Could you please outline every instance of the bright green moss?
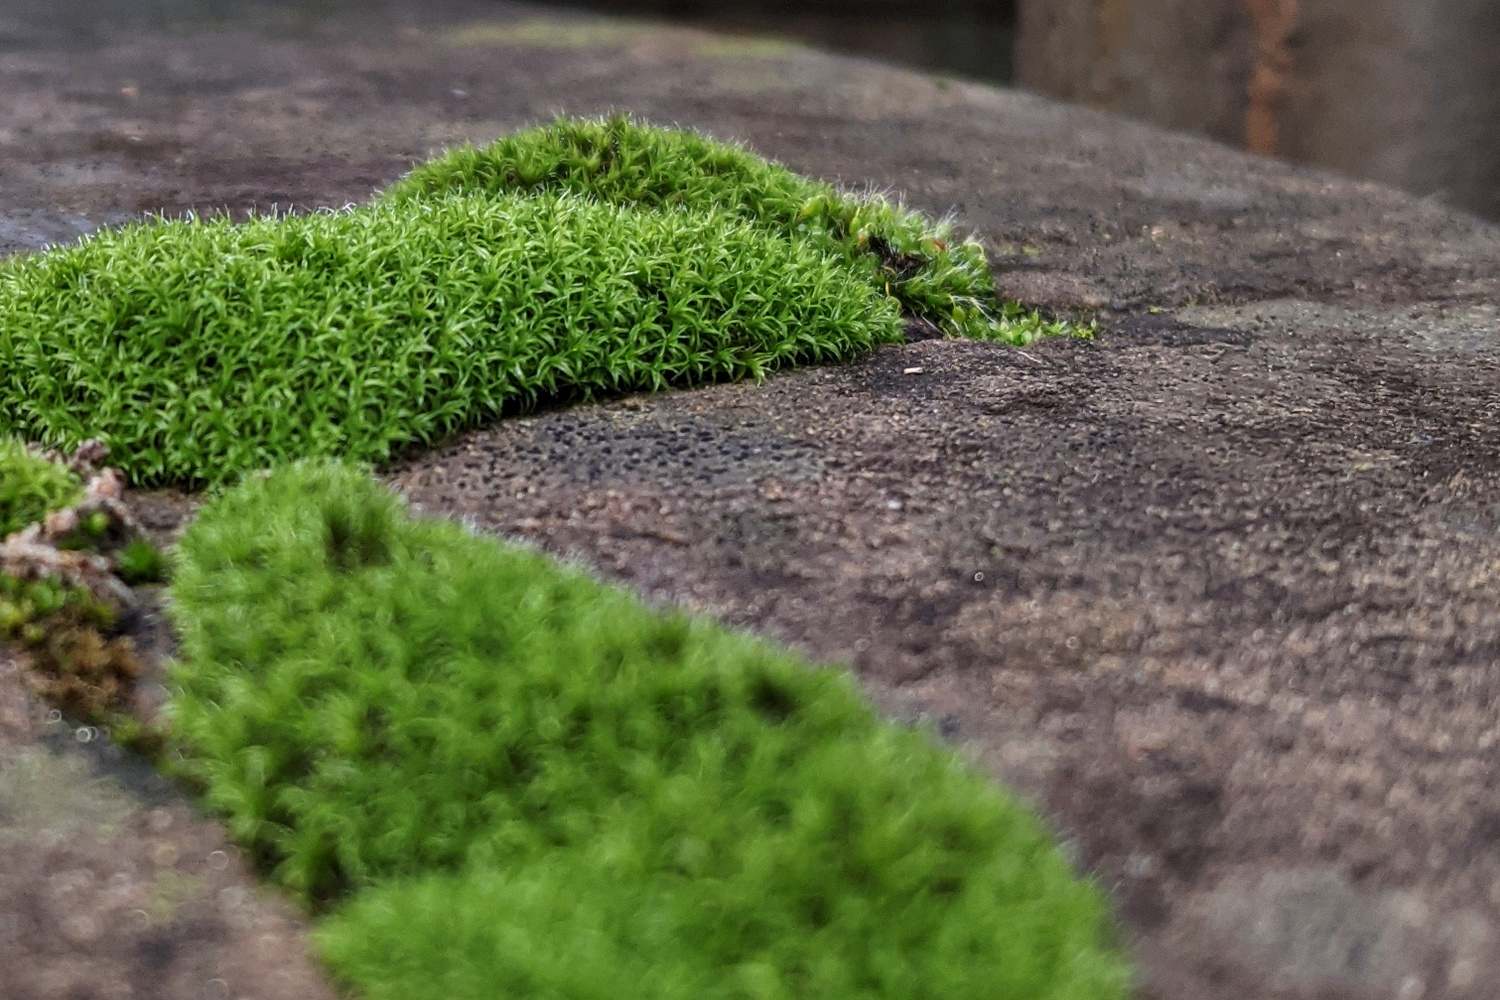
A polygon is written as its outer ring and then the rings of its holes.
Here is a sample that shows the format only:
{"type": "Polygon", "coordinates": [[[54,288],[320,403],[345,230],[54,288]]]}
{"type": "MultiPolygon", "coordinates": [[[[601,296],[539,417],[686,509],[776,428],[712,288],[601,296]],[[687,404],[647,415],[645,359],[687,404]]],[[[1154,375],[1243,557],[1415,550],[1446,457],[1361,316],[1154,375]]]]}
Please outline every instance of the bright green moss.
{"type": "Polygon", "coordinates": [[[869,257],[876,266],[869,272],[878,289],[895,297],[909,314],[931,321],[949,335],[1023,344],[1067,328],[1010,304],[998,304],[983,248],[977,241],[957,241],[949,221],[935,222],[876,195],[857,197],[794,173],[738,147],[688,131],[653,127],[619,115],[604,119],[560,119],[549,126],[515,133],[485,147],[461,147],[415,169],[383,196],[401,202],[449,191],[513,192],[572,191],[610,202],[651,207],[678,206],[734,212],[782,235],[814,239],[829,252],[845,257],[869,257]]]}
{"type": "Polygon", "coordinates": [[[0,437],[0,539],[45,517],[49,512],[70,506],[82,497],[82,484],[71,471],[28,450],[21,441],[9,437],[0,437]]]}
{"type": "Polygon", "coordinates": [[[924,735],[878,722],[839,671],[811,668],[788,653],[707,622],[659,612],[531,552],[472,536],[454,524],[410,519],[397,499],[360,473],[327,464],[298,464],[249,481],[208,504],[182,541],[171,593],[183,644],[168,718],[184,770],[272,876],[325,913],[318,939],[336,975],[368,1000],[424,997],[695,998],[1123,998],[1126,978],[1097,892],[1075,876],[1032,816],[924,735]]]}
{"type": "Polygon", "coordinates": [[[0,264],[0,431],[60,445],[102,435],[119,465],[138,483],[217,484],[245,471],[315,454],[377,461],[496,416],[553,401],[767,375],[786,366],[848,359],[901,336],[896,307],[869,285],[870,263],[832,259],[811,243],[779,237],[725,211],[649,211],[560,192],[536,194],[439,194],[415,202],[234,224],[226,220],[169,222],[101,232],[75,246],[0,264]]]}
{"type": "Polygon", "coordinates": [[[855,198],[726,144],[688,132],[654,128],[621,117],[563,121],[506,137],[485,149],[459,149],[412,172],[368,207],[296,217],[150,223],[101,232],[75,245],[0,263],[0,433],[69,448],[98,434],[137,484],[205,485],[293,458],[323,455],[377,462],[493,417],[548,402],[764,375],[789,365],[847,360],[877,344],[901,339],[903,319],[921,319],[950,334],[1022,343],[1065,327],[995,299],[982,247],[878,196],[855,198]]]}

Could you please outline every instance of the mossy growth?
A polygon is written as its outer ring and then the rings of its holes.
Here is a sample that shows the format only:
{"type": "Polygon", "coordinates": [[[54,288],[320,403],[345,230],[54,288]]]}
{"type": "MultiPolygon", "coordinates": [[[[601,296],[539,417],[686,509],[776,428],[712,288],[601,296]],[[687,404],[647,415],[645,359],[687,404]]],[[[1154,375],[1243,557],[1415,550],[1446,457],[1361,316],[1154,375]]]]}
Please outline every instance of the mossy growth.
{"type": "Polygon", "coordinates": [[[124,713],[140,667],[131,639],[113,634],[123,609],[93,595],[88,589],[46,577],[24,579],[0,571],[0,641],[19,641],[30,651],[30,663],[24,679],[33,690],[63,712],[81,721],[105,726],[124,713]]]}
{"type": "Polygon", "coordinates": [[[71,466],[9,440],[0,442],[0,498],[8,529],[36,526],[36,533],[0,549],[0,642],[18,642],[29,650],[22,682],[75,720],[104,725],[126,720],[129,697],[140,671],[132,640],[118,633],[130,594],[112,579],[111,572],[128,583],[163,580],[167,572],[166,557],[145,538],[130,537],[131,527],[105,502],[89,493],[74,470],[85,460],[77,454],[71,466]],[[51,524],[50,514],[65,515],[61,525],[51,524]]]}
{"type": "Polygon", "coordinates": [[[476,537],[454,523],[412,519],[396,497],[348,466],[302,462],[251,479],[209,502],[181,540],[171,596],[183,643],[166,716],[176,771],[195,782],[264,869],[313,908],[321,951],[344,986],[369,1000],[441,995],[447,1000],[526,996],[569,998],[995,998],[1075,1000],[1124,997],[1128,980],[1097,890],[1076,877],[1035,818],[926,734],[878,721],[841,671],[813,668],[792,654],[703,620],[648,609],[632,597],[523,549],[476,537]]]}
{"type": "Polygon", "coordinates": [[[78,244],[0,262],[0,433],[67,448],[98,432],[135,485],[203,486],[228,482],[244,471],[319,454],[375,463],[503,414],[554,402],[765,375],[792,365],[843,361],[902,337],[904,319],[953,334],[1022,342],[1062,327],[995,300],[981,246],[882,198],[852,196],[707,137],[617,118],[565,121],[519,133],[483,149],[460,149],[417,169],[366,207],[275,218],[158,221],[99,232],[78,244]]]}
{"type": "Polygon", "coordinates": [[[113,554],[115,572],[124,583],[132,585],[163,583],[169,578],[170,564],[168,556],[147,539],[136,536],[113,554]]]}
{"type": "Polygon", "coordinates": [[[895,298],[908,315],[931,323],[948,335],[1024,344],[1044,335],[1062,333],[1066,327],[1011,304],[997,303],[984,249],[976,239],[959,240],[950,220],[933,221],[878,194],[856,195],[795,173],[744,149],[691,131],[654,127],[620,114],[601,119],[560,119],[549,126],[515,133],[484,147],[464,146],[415,169],[385,192],[385,198],[404,202],[450,191],[507,192],[572,191],[608,202],[655,208],[711,209],[735,213],[784,237],[812,240],[827,252],[846,258],[873,257],[876,266],[868,272],[880,291],[895,298]]]}
{"type": "Polygon", "coordinates": [[[0,429],[48,442],[70,442],[98,432],[135,484],[220,484],[245,471],[315,454],[378,461],[490,418],[543,403],[765,375],[791,365],[846,360],[901,336],[898,312],[867,280],[868,263],[833,259],[811,244],[781,239],[727,211],[653,212],[561,192],[530,194],[435,193],[415,204],[381,201],[366,208],[273,219],[163,222],[100,232],[77,246],[0,264],[0,429]]]}
{"type": "Polygon", "coordinates": [[[69,469],[31,450],[21,441],[12,437],[0,437],[0,541],[12,533],[41,520],[49,513],[75,503],[83,494],[83,485],[69,469]]]}

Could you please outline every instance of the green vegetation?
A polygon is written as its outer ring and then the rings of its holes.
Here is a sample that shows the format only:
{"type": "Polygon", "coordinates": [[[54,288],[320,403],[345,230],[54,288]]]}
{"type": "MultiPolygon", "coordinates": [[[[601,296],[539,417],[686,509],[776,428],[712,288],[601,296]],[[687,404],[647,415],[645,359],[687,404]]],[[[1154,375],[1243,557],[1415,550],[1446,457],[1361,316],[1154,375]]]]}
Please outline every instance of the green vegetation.
{"type": "Polygon", "coordinates": [[[906,312],[936,324],[945,334],[1022,344],[1066,329],[1014,305],[1003,307],[994,301],[994,286],[981,244],[956,239],[950,222],[935,222],[878,196],[854,197],[827,184],[805,178],[740,148],[692,132],[652,127],[618,114],[608,119],[561,119],[550,126],[511,134],[484,148],[462,147],[414,170],[385,193],[387,200],[414,201],[449,191],[538,193],[563,189],[609,202],[655,208],[673,207],[733,212],[786,238],[810,240],[827,253],[846,259],[874,258],[869,273],[881,291],[896,298],[906,312]]]}
{"type": "Polygon", "coordinates": [[[62,611],[71,601],[82,601],[77,595],[88,593],[80,588],[71,588],[59,581],[49,578],[25,579],[6,573],[0,573],[0,639],[23,639],[27,641],[38,641],[44,634],[35,621],[62,611]]]}
{"type": "MultiPolygon", "coordinates": [[[[881,197],[853,197],[718,142],[619,118],[559,122],[422,166],[368,206],[302,216],[153,222],[99,233],[74,246],[0,263],[0,434],[67,448],[99,434],[135,484],[222,485],[253,473],[202,510],[172,560],[171,604],[182,645],[165,729],[146,728],[127,714],[138,667],[118,608],[83,588],[0,575],[0,635],[32,646],[35,687],[75,717],[100,720],[195,784],[265,870],[318,915],[318,943],[338,977],[366,1000],[543,996],[564,999],[1123,998],[1129,981],[1096,890],[1076,878],[1034,817],[923,735],[878,722],[844,676],[708,622],[651,611],[624,593],[448,523],[418,520],[347,460],[373,464],[491,418],[548,403],[763,375],[795,364],[843,361],[903,336],[903,319],[953,334],[1022,343],[1062,328],[995,299],[981,247],[881,197]]],[[[0,526],[20,526],[79,498],[77,478],[8,441],[0,444],[0,526]]],[[[168,561],[103,510],[86,510],[62,544],[106,553],[127,582],[162,580],[168,561]]]]}
{"type": "Polygon", "coordinates": [[[161,583],[168,579],[170,568],[167,556],[146,538],[137,537],[131,540],[114,554],[115,571],[122,581],[132,586],[149,583],[161,583]]]}
{"type": "Polygon", "coordinates": [[[76,502],[83,494],[83,484],[65,467],[29,450],[20,440],[0,436],[0,541],[10,534],[44,518],[51,511],[67,507],[76,502]]]}
{"type": "Polygon", "coordinates": [[[374,462],[501,414],[552,401],[766,375],[785,366],[847,359],[901,335],[896,309],[857,274],[859,263],[832,260],[809,244],[783,240],[725,212],[650,212],[569,195],[458,195],[434,195],[417,205],[382,202],[369,208],[233,224],[226,220],[166,222],[102,232],[72,248],[8,262],[0,272],[0,429],[52,443],[71,443],[99,433],[134,483],[211,484],[301,456],[334,455],[374,462]]]}
{"type": "Polygon", "coordinates": [[[147,223],[98,233],[79,244],[0,263],[0,433],[69,448],[98,433],[137,485],[225,483],[247,470],[320,454],[377,462],[493,417],[550,402],[764,375],[789,365],[846,360],[902,335],[901,313],[941,332],[1021,343],[1065,328],[995,298],[982,247],[880,197],[852,197],[734,147],[696,135],[617,118],[563,121],[508,137],[484,149],[459,149],[414,171],[367,207],[295,217],[147,223]]]}
{"type": "Polygon", "coordinates": [[[118,623],[122,609],[97,597],[88,589],[45,576],[20,577],[0,571],[0,641],[19,641],[31,651],[30,662],[22,675],[23,683],[74,718],[97,724],[109,724],[123,717],[139,667],[131,640],[110,634],[118,623]]]}
{"type": "Polygon", "coordinates": [[[317,938],[337,977],[368,1000],[427,997],[685,998],[1114,998],[1126,995],[1126,976],[1096,891],[1076,878],[1033,817],[923,735],[876,721],[845,676],[704,621],[658,612],[534,553],[470,535],[456,524],[410,519],[399,500],[350,467],[305,461],[250,479],[207,504],[180,544],[171,594],[182,643],[169,717],[174,766],[198,785],[265,869],[322,915],[317,938]]]}
{"type": "MultiPolygon", "coordinates": [[[[132,685],[139,672],[131,640],[114,634],[125,610],[116,593],[104,585],[95,590],[79,583],[80,563],[46,547],[49,539],[58,550],[83,550],[106,557],[123,577],[127,567],[163,573],[165,557],[144,539],[135,539],[123,546],[124,527],[102,509],[89,509],[85,490],[74,471],[65,464],[29,450],[16,441],[0,440],[0,529],[0,536],[42,520],[51,512],[83,503],[74,528],[58,539],[44,534],[41,545],[7,553],[0,571],[0,642],[17,641],[31,652],[21,676],[24,683],[74,718],[105,725],[124,714],[132,685]]],[[[80,573],[85,581],[99,568],[80,573]]]]}

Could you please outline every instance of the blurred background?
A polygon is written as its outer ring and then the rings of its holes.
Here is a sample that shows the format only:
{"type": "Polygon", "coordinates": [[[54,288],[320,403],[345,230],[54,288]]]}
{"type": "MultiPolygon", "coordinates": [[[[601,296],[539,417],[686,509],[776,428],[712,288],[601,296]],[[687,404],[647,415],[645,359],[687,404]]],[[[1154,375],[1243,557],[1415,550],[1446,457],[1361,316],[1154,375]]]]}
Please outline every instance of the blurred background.
{"type": "MultiPolygon", "coordinates": [[[[1213,138],[1238,147],[1397,186],[1492,219],[1500,219],[1500,0],[568,0],[550,7],[672,21],[724,31],[777,36],[949,75],[1022,88],[1213,138]]],[[[265,19],[292,35],[316,21],[349,17],[350,0],[0,0],[0,49],[46,44],[123,29],[157,30],[172,22],[265,19]]],[[[423,11],[499,9],[508,0],[424,0],[423,11]]],[[[361,14],[378,19],[388,0],[363,0],[361,14]]]]}
{"type": "Polygon", "coordinates": [[[725,31],[793,38],[827,49],[842,51],[995,83],[1011,83],[1015,69],[1013,59],[1017,13],[1017,0],[730,0],[571,0],[569,6],[690,23],[725,31]]]}
{"type": "Polygon", "coordinates": [[[878,0],[592,0],[591,9],[691,22],[720,29],[789,36],[827,47],[994,83],[1009,84],[1207,136],[1260,153],[1392,184],[1500,220],[1500,0],[878,0]]]}

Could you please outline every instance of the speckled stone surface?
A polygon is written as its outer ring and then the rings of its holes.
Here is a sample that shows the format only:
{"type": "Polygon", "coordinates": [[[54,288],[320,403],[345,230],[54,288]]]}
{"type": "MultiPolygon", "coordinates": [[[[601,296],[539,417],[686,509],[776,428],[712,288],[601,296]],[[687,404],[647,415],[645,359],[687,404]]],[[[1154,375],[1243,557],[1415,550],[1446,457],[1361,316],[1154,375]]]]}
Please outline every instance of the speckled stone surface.
{"type": "MultiPolygon", "coordinates": [[[[1434,204],[1039,99],[808,51],[492,3],[350,5],[348,16],[202,13],[206,23],[144,19],[96,31],[107,4],[14,2],[0,17],[0,251],[25,252],[141,213],[330,206],[359,200],[436,150],[569,112],[621,109],[739,139],[805,173],[896,190],[922,209],[954,212],[990,242],[1001,288],[1037,306],[1102,320],[1100,337],[1013,350],[945,341],[890,348],[852,367],[544,414],[476,432],[387,472],[422,508],[535,542],[647,593],[780,636],[856,670],[878,704],[954,740],[1043,810],[1076,858],[1110,892],[1142,972],[1143,998],[1490,998],[1500,977],[1500,363],[1500,232],[1434,204]]],[[[12,660],[0,696],[0,968],[28,970],[6,999],[326,996],[294,913],[260,891],[215,826],[101,739],[84,743],[25,694],[12,660]]],[[[188,506],[160,494],[137,498],[164,534],[188,506]]]]}

